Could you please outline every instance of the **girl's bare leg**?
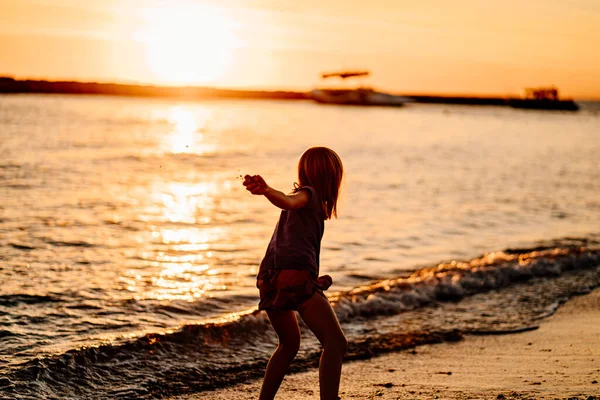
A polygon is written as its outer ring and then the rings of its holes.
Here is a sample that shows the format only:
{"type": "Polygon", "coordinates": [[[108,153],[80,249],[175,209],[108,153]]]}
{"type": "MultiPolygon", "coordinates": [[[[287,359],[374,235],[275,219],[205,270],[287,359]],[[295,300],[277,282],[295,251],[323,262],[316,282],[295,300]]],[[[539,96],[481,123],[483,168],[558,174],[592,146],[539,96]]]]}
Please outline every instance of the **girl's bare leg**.
{"type": "Polygon", "coordinates": [[[319,368],[320,396],[321,400],[337,400],[342,366],[343,358],[347,350],[347,341],[334,312],[328,300],[319,293],[315,293],[312,298],[305,302],[299,312],[304,322],[315,335],[321,343],[323,347],[319,368]]]}
{"type": "Polygon", "coordinates": [[[294,311],[267,311],[270,322],[279,338],[279,344],[269,361],[266,370],[260,394],[259,400],[273,400],[290,365],[297,353],[300,345],[300,332],[297,320],[294,311]]]}

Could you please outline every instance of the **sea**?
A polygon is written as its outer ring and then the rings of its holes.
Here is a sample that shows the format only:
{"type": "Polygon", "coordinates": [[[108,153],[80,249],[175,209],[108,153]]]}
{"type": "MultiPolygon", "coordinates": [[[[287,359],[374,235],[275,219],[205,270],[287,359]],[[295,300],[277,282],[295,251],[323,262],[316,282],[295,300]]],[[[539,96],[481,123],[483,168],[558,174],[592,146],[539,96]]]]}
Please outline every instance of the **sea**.
{"type": "MultiPolygon", "coordinates": [[[[303,101],[233,100],[194,101],[78,95],[0,95],[0,399],[117,398],[164,398],[205,391],[260,377],[277,341],[265,315],[256,310],[258,298],[255,276],[280,212],[263,197],[250,195],[242,185],[241,175],[260,174],[271,187],[289,192],[297,179],[297,161],[309,146],[329,146],[343,159],[345,173],[337,219],[327,221],[321,251],[321,274],[332,275],[334,283],[327,293],[349,341],[348,360],[364,359],[389,351],[405,351],[425,343],[459,340],[468,335],[509,333],[533,329],[571,296],[586,293],[600,285],[600,103],[582,102],[578,113],[534,111],[500,107],[409,104],[400,108],[330,106],[303,101]]],[[[303,325],[302,344],[292,370],[305,370],[318,364],[319,344],[303,325]]]]}

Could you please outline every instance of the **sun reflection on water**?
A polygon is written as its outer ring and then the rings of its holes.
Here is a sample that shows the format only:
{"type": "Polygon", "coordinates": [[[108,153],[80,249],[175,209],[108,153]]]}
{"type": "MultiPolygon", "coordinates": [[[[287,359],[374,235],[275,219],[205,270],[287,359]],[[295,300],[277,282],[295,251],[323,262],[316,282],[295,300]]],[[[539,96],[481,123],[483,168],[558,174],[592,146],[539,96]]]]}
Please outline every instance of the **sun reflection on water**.
{"type": "Polygon", "coordinates": [[[144,298],[159,300],[179,300],[192,301],[201,297],[211,297],[210,292],[227,289],[223,277],[219,270],[214,267],[211,259],[213,254],[210,250],[223,234],[222,228],[200,228],[194,227],[175,229],[164,228],[153,232],[152,236],[160,243],[169,245],[168,250],[148,254],[146,258],[156,262],[159,269],[151,278],[151,289],[144,294],[144,298]]]}
{"type": "Polygon", "coordinates": [[[168,111],[167,121],[173,129],[164,138],[163,143],[161,147],[168,152],[176,154],[185,153],[192,153],[200,155],[216,151],[216,145],[212,144],[206,143],[206,138],[204,133],[208,122],[213,112],[207,108],[194,106],[193,108],[181,105],[171,107],[168,111]]]}
{"type": "MultiPolygon", "coordinates": [[[[143,211],[141,218],[149,224],[148,229],[139,240],[141,247],[136,253],[136,258],[142,261],[138,269],[131,269],[120,280],[125,290],[133,293],[133,297],[138,300],[179,301],[191,302],[203,297],[212,297],[214,292],[226,290],[231,279],[219,264],[219,260],[214,256],[215,248],[219,249],[227,233],[227,227],[211,225],[217,206],[215,200],[226,187],[215,182],[178,182],[158,180],[150,187],[151,206],[143,211]]],[[[180,120],[187,129],[193,125],[187,117],[180,120]]]]}
{"type": "Polygon", "coordinates": [[[212,137],[207,125],[212,117],[213,110],[198,104],[181,104],[154,110],[152,117],[169,130],[161,130],[154,148],[159,154],[163,170],[143,191],[143,202],[148,205],[139,212],[138,219],[146,223],[147,229],[137,237],[140,248],[133,251],[133,267],[120,278],[121,287],[137,300],[178,301],[194,302],[203,297],[214,297],[216,291],[224,291],[241,278],[228,267],[233,256],[223,251],[229,244],[231,235],[226,224],[222,225],[217,217],[223,196],[232,190],[232,181],[205,174],[202,168],[204,155],[217,150],[217,137],[212,137]]]}
{"type": "Polygon", "coordinates": [[[197,298],[203,297],[209,292],[215,290],[225,290],[225,287],[219,278],[212,275],[209,264],[200,264],[171,262],[162,264],[163,269],[160,271],[159,275],[152,278],[153,290],[147,297],[159,300],[181,300],[192,301],[197,298]]]}
{"type": "Polygon", "coordinates": [[[188,273],[186,274],[178,274],[175,280],[173,276],[165,275],[161,275],[152,279],[154,290],[144,296],[145,299],[164,300],[181,300],[191,302],[198,298],[207,297],[212,297],[211,292],[218,290],[226,290],[227,286],[221,283],[221,278],[214,276],[199,276],[188,273]]]}
{"type": "MultiPolygon", "coordinates": [[[[210,222],[212,213],[215,207],[214,202],[214,196],[217,192],[217,187],[215,183],[201,183],[192,184],[186,183],[174,183],[166,185],[163,190],[159,194],[162,211],[163,219],[174,223],[186,223],[188,224],[201,223],[205,224],[210,222]]],[[[164,233],[163,237],[170,241],[182,242],[180,236],[184,234],[181,230],[173,230],[164,233]]]]}

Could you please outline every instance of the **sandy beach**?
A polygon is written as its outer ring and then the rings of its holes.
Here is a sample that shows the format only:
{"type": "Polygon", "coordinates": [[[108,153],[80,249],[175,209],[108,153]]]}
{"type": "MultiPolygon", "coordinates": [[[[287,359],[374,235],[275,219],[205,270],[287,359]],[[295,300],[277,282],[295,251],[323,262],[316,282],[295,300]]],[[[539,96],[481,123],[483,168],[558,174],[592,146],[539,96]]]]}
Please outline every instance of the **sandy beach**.
{"type": "MultiPolygon", "coordinates": [[[[546,399],[564,398],[591,399],[600,397],[600,316],[600,288],[589,294],[573,298],[565,304],[551,317],[541,322],[539,329],[516,334],[493,336],[469,336],[460,342],[421,346],[415,349],[386,355],[369,360],[344,364],[340,394],[341,399],[546,399]]],[[[276,398],[283,399],[318,399],[318,370],[287,376],[276,398]]],[[[257,380],[225,389],[188,396],[179,397],[186,400],[257,399],[261,382],[257,380]]]]}

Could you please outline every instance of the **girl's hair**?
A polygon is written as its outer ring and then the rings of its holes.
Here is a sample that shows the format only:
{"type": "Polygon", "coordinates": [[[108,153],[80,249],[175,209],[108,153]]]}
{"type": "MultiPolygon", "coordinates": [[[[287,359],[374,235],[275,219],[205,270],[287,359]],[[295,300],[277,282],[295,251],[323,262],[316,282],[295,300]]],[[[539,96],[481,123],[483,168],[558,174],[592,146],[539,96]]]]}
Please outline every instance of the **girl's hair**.
{"type": "Polygon", "coordinates": [[[313,147],[306,150],[302,155],[298,164],[298,177],[300,186],[312,186],[316,191],[322,203],[326,219],[331,219],[332,215],[337,218],[337,202],[341,183],[343,175],[343,165],[339,156],[331,149],[324,147],[313,147]]]}

